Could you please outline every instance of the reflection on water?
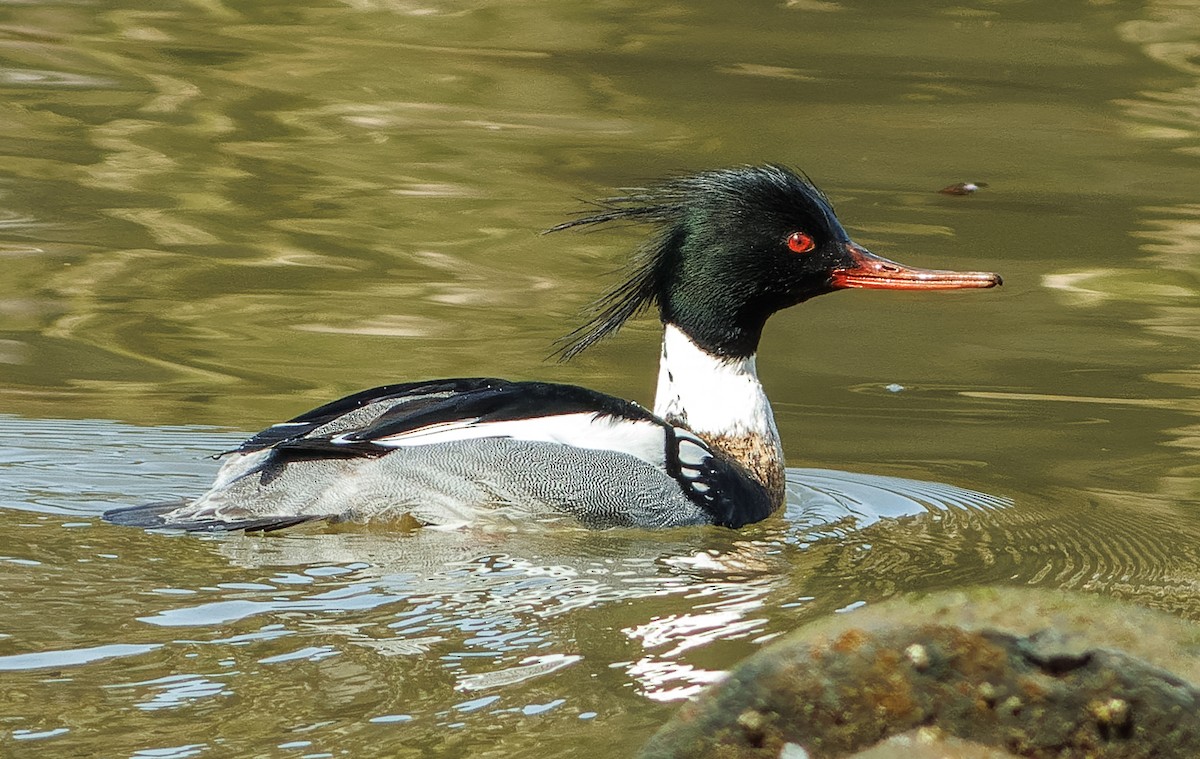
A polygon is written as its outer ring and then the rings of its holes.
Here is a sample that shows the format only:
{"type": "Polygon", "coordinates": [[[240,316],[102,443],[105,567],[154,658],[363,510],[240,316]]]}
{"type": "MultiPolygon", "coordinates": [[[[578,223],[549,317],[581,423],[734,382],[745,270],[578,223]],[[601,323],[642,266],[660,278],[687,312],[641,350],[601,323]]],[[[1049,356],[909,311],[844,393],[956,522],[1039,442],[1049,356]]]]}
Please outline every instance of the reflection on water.
{"type": "MultiPolygon", "coordinates": [[[[743,531],[423,530],[400,534],[356,528],[261,535],[179,535],[146,533],[102,525],[96,514],[111,505],[200,490],[217,465],[206,454],[226,448],[241,436],[199,428],[146,428],[106,422],[33,421],[0,416],[5,535],[35,534],[36,540],[14,540],[0,560],[9,565],[0,593],[45,586],[50,592],[41,602],[9,611],[14,636],[0,662],[20,693],[101,686],[104,697],[146,714],[204,706],[236,724],[248,718],[229,711],[289,668],[288,686],[348,689],[335,706],[287,705],[279,718],[323,724],[352,703],[369,726],[404,722],[424,737],[464,721],[562,711],[560,719],[587,720],[642,713],[638,699],[667,703],[693,695],[739,658],[802,620],[886,597],[902,589],[943,586],[947,581],[1011,581],[1127,594],[1196,617],[1200,529],[1165,501],[1147,521],[1147,500],[1113,492],[1083,514],[1028,500],[1012,501],[936,483],[814,469],[790,469],[787,515],[743,531]],[[97,637],[84,617],[45,629],[45,609],[86,603],[113,628],[109,638],[97,637]],[[615,700],[607,682],[617,673],[635,687],[615,700]],[[124,589],[120,596],[94,598],[95,587],[116,583],[124,589]],[[400,682],[421,682],[422,697],[410,700],[400,682]],[[1156,533],[1165,529],[1179,538],[1167,544],[1156,533]],[[71,581],[57,576],[70,565],[71,581]]],[[[350,740],[375,740],[369,731],[350,740]]]]}
{"type": "Polygon", "coordinates": [[[478,710],[493,716],[507,709],[528,716],[563,707],[581,720],[612,712],[587,681],[606,668],[618,668],[650,700],[671,701],[692,694],[723,671],[688,655],[720,643],[770,638],[764,607],[802,557],[790,547],[825,518],[873,521],[872,493],[888,495],[888,514],[925,512],[902,488],[946,507],[946,500],[988,498],[945,486],[813,471],[815,482],[788,507],[799,522],[782,528],[794,537],[781,541],[778,527],[744,535],[725,530],[497,532],[427,530],[401,535],[362,530],[334,533],[196,538],[116,530],[116,543],[96,534],[115,530],[96,522],[98,510],[168,490],[197,490],[216,467],[204,454],[229,447],[237,436],[200,429],[143,428],[103,422],[35,422],[0,416],[6,534],[35,530],[39,538],[0,560],[10,565],[2,592],[52,583],[54,597],[13,612],[16,654],[0,655],[0,669],[15,674],[29,693],[64,682],[99,682],[107,697],[146,713],[242,698],[277,667],[356,659],[355,679],[434,677],[423,700],[392,705],[389,684],[367,689],[385,696],[368,714],[373,725],[404,717],[428,732],[478,710]],[[114,581],[125,587],[124,599],[104,598],[91,609],[121,630],[117,642],[79,647],[89,622],[80,618],[27,640],[47,606],[82,604],[97,583],[114,581]],[[180,658],[198,659],[197,665],[159,677],[144,675],[180,658]],[[63,553],[80,551],[69,584],[52,580],[65,567],[63,553]],[[509,692],[547,694],[513,706],[509,692]],[[617,635],[597,648],[586,640],[605,630],[617,635]],[[89,556],[87,549],[98,538],[110,548],[89,556]],[[595,700],[591,711],[566,703],[595,700]]]}
{"type": "Polygon", "coordinates": [[[1119,26],[1119,32],[1124,39],[1138,46],[1147,57],[1181,74],[1190,75],[1192,82],[1173,90],[1146,90],[1138,93],[1138,97],[1117,101],[1125,109],[1134,126],[1134,134],[1142,138],[1159,140],[1171,145],[1173,150],[1186,155],[1200,156],[1200,80],[1200,42],[1196,31],[1200,26],[1200,6],[1193,2],[1153,2],[1148,4],[1143,18],[1126,22],[1119,26]]]}
{"type": "Polygon", "coordinates": [[[687,696],[795,624],[906,592],[1005,582],[1116,595],[1200,621],[1200,422],[1197,306],[1200,4],[832,3],[555,4],[517,2],[169,3],[150,8],[113,2],[0,4],[0,594],[6,605],[0,632],[0,752],[6,755],[305,756],[564,756],[597,744],[626,756],[687,696]],[[102,509],[201,491],[239,430],[269,424],[354,389],[420,377],[490,375],[570,381],[645,402],[652,388],[658,328],[646,319],[567,366],[543,362],[550,345],[640,239],[637,230],[539,237],[590,197],[674,171],[767,160],[798,163],[828,190],[855,236],[881,254],[922,265],[1002,271],[1007,286],[984,297],[841,294],[780,314],[767,329],[759,363],[792,465],[786,517],[735,531],[297,531],[274,536],[149,534],[100,524],[102,509]],[[936,189],[971,178],[989,185],[967,198],[938,195],[936,189]]]}
{"type": "MultiPolygon", "coordinates": [[[[1190,199],[1171,205],[1150,205],[1138,209],[1137,227],[1128,231],[1139,243],[1140,256],[1129,267],[1105,268],[1047,275],[1045,284],[1068,297],[1075,305],[1087,307],[1136,304],[1144,309],[1129,322],[1153,335],[1193,345],[1200,336],[1200,312],[1193,303],[1200,290],[1195,274],[1200,266],[1200,205],[1190,199]]],[[[1183,75],[1184,85],[1170,90],[1142,90],[1135,99],[1118,99],[1137,137],[1160,140],[1178,154],[1200,156],[1200,131],[1196,117],[1200,114],[1200,34],[1200,3],[1150,3],[1145,18],[1129,21],[1118,27],[1123,38],[1137,45],[1147,57],[1183,75]]],[[[1195,502],[1199,493],[1196,462],[1178,459],[1161,473],[1153,496],[1112,493],[1098,494],[1107,501],[1123,501],[1128,509],[1136,502],[1145,510],[1152,504],[1169,510],[1180,501],[1195,502]]],[[[1181,398],[1120,398],[1112,402],[1130,405],[1152,405],[1183,409],[1193,416],[1200,410],[1195,392],[1200,389],[1200,364],[1154,366],[1145,376],[1148,380],[1184,388],[1188,395],[1181,398]]],[[[1188,458],[1196,456],[1196,424],[1184,424],[1161,430],[1166,439],[1162,444],[1181,451],[1188,458]]]]}
{"type": "MultiPolygon", "coordinates": [[[[437,657],[446,695],[522,688],[580,664],[607,656],[650,700],[671,701],[691,695],[724,671],[691,656],[721,642],[762,642],[772,636],[768,599],[797,592],[787,587],[790,572],[818,557],[822,531],[841,536],[880,520],[964,508],[1005,508],[1008,501],[943,485],[818,470],[792,470],[789,475],[791,498],[784,522],[741,534],[726,530],[619,531],[421,531],[401,535],[365,530],[262,536],[171,537],[124,530],[120,542],[136,555],[174,555],[170,562],[144,558],[131,567],[122,553],[98,555],[139,588],[118,625],[142,624],[120,638],[142,641],[50,649],[0,656],[0,669],[15,672],[65,671],[126,658],[171,657],[193,646],[253,650],[256,663],[266,668],[286,662],[319,662],[354,650],[387,660],[437,657]],[[577,617],[602,618],[617,636],[599,651],[580,647],[577,617]]],[[[103,422],[35,422],[0,416],[0,449],[5,450],[3,500],[20,529],[53,530],[62,536],[2,560],[31,574],[13,577],[10,590],[56,568],[49,554],[71,545],[70,531],[112,530],[96,521],[97,512],[112,505],[203,487],[215,466],[204,454],[229,447],[237,436],[200,429],[143,428],[103,422]],[[63,445],[69,440],[75,451],[65,471],[63,445]]],[[[220,678],[196,673],[128,682],[121,678],[104,686],[144,711],[174,708],[239,693],[238,671],[220,678]]],[[[440,701],[406,705],[405,716],[417,719],[440,701]]],[[[79,593],[98,580],[85,569],[77,578],[79,593]]],[[[816,599],[803,595],[789,606],[802,608],[816,599]]],[[[573,688],[552,688],[562,702],[573,688]]]]}

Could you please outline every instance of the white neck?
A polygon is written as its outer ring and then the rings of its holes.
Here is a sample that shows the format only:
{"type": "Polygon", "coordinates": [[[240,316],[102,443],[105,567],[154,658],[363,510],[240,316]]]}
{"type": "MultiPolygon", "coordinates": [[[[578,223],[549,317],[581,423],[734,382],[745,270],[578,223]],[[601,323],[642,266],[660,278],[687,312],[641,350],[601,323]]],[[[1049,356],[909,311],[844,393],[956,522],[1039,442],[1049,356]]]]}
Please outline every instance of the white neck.
{"type": "Polygon", "coordinates": [[[777,452],[778,461],[782,462],[782,448],[770,405],[757,375],[755,356],[728,359],[712,355],[699,347],[676,326],[669,324],[665,327],[654,413],[670,422],[685,426],[705,438],[757,438],[777,452]]]}

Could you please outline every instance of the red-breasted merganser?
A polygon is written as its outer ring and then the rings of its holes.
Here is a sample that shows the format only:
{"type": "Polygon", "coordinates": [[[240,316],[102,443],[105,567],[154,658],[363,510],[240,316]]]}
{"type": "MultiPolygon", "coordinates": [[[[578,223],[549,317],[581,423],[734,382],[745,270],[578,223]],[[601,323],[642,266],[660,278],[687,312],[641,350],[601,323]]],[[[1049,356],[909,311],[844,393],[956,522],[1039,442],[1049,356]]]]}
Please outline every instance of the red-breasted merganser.
{"type": "Polygon", "coordinates": [[[626,278],[594,304],[591,320],[566,338],[562,352],[567,359],[618,329],[644,308],[656,307],[665,326],[654,413],[637,404],[576,386],[482,378],[436,380],[383,386],[345,397],[258,433],[231,453],[210,490],[192,501],[151,504],[108,511],[104,518],[117,524],[191,530],[272,530],[314,520],[403,520],[424,525],[457,526],[491,517],[545,521],[562,520],[593,528],[715,524],[735,528],[764,519],[784,504],[784,454],[768,400],[756,374],[756,353],[764,323],[773,313],[819,295],[846,288],[933,290],[989,288],[1002,283],[997,274],[916,269],[877,256],[850,240],[825,195],[802,174],[777,165],[707,171],[598,202],[599,212],[563,223],[549,231],[614,222],[645,222],[657,233],[632,259],[626,278]]]}

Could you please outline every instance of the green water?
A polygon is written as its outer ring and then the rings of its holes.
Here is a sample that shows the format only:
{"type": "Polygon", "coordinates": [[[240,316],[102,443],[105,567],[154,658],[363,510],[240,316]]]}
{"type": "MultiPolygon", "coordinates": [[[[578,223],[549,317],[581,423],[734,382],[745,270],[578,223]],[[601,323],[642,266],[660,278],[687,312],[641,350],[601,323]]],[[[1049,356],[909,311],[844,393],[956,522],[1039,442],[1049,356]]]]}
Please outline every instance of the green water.
{"type": "Polygon", "coordinates": [[[0,4],[0,652],[0,753],[7,756],[552,757],[592,749],[627,755],[687,696],[771,638],[807,620],[904,591],[993,583],[1069,588],[1117,596],[1200,621],[1200,281],[1200,2],[965,2],[546,3],[373,0],[235,3],[193,2],[0,4]],[[639,238],[637,229],[539,236],[590,199],[667,173],[765,160],[801,166],[829,193],[851,234],[879,254],[916,265],[1002,272],[999,291],[923,294],[844,292],[780,314],[768,325],[758,364],[776,410],[790,464],[943,482],[1012,499],[1011,508],[933,510],[813,539],[805,527],[780,521],[742,531],[291,534],[267,537],[168,537],[103,525],[100,510],[199,491],[217,465],[206,457],[242,435],[355,389],[432,376],[485,375],[570,381],[649,403],[658,348],[656,324],[645,319],[567,365],[544,358],[639,238]],[[965,179],[989,183],[969,198],[937,194],[936,189],[965,179]]]}

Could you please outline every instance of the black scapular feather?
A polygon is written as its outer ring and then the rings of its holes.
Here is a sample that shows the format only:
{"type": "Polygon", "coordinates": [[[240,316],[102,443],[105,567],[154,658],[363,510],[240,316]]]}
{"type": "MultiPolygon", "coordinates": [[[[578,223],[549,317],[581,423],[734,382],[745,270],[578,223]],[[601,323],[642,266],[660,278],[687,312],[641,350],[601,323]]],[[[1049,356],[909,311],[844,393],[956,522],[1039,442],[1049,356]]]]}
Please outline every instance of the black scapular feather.
{"type": "Polygon", "coordinates": [[[630,188],[624,195],[597,200],[591,203],[599,212],[589,212],[545,230],[545,234],[576,228],[623,222],[658,226],[660,230],[633,254],[623,269],[625,277],[584,309],[585,323],[555,342],[554,355],[561,361],[567,361],[618,330],[629,320],[651,306],[661,307],[671,273],[676,267],[687,236],[704,228],[704,210],[718,205],[743,210],[748,218],[757,210],[772,210],[783,199],[789,207],[798,203],[817,216],[833,216],[830,201],[802,172],[777,164],[743,166],[678,176],[644,188],[630,188]]]}

